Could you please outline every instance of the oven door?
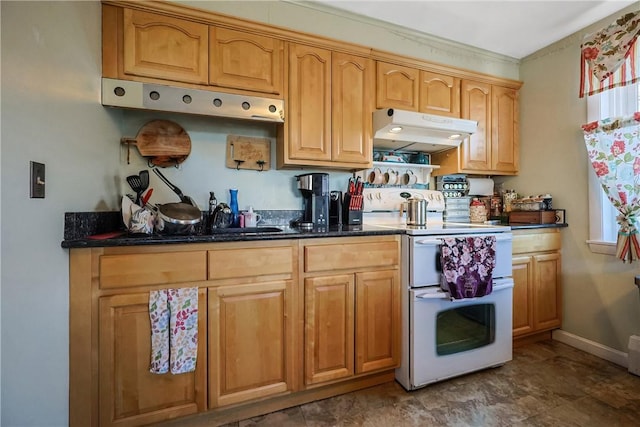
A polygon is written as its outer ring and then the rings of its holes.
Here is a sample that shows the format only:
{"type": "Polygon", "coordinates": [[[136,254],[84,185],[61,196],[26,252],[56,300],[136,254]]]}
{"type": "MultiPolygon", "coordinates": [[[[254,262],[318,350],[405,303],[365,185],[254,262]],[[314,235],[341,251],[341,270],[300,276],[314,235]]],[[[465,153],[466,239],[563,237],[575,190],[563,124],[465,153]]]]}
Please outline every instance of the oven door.
{"type": "MultiPolygon", "coordinates": [[[[414,236],[408,237],[409,241],[409,287],[415,287],[437,285],[441,284],[441,274],[440,261],[442,240],[436,236],[414,236]]],[[[494,233],[496,240],[496,264],[493,271],[493,277],[496,278],[512,276],[512,233],[494,233]]],[[[459,235],[451,235],[446,237],[477,237],[486,236],[490,234],[463,234],[459,235]]]]}
{"type": "Polygon", "coordinates": [[[498,366],[512,359],[512,309],[513,279],[495,279],[492,294],[479,298],[452,300],[438,287],[419,288],[410,290],[410,334],[409,341],[410,381],[413,388],[418,388],[444,379],[490,367],[498,366]]]}

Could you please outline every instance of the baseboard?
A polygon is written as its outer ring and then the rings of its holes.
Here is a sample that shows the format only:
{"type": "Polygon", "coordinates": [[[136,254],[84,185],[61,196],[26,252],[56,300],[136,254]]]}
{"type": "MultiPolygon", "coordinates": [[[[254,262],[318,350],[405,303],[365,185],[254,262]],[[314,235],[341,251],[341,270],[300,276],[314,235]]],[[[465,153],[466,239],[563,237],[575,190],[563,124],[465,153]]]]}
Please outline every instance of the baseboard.
{"type": "Polygon", "coordinates": [[[625,368],[628,368],[628,354],[623,352],[573,334],[567,332],[559,329],[552,332],[552,339],[571,346],[616,364],[625,368]]]}

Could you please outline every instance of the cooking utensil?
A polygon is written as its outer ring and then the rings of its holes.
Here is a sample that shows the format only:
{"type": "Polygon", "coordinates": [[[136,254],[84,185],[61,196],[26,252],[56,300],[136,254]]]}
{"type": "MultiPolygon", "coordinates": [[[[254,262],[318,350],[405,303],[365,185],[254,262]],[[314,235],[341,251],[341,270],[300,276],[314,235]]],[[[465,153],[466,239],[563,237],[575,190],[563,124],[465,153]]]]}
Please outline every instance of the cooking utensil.
{"type": "Polygon", "coordinates": [[[422,226],[426,225],[427,219],[427,202],[425,199],[417,197],[412,197],[407,200],[407,225],[411,225],[422,226]]]}
{"type": "Polygon", "coordinates": [[[164,167],[177,165],[183,162],[189,156],[191,149],[191,141],[186,131],[177,123],[167,120],[154,120],[145,124],[139,131],[135,138],[122,137],[121,142],[130,145],[135,145],[142,156],[147,157],[150,163],[154,165],[164,167]]]}
{"type": "Polygon", "coordinates": [[[196,225],[200,223],[202,214],[197,207],[189,204],[180,202],[181,203],[170,203],[157,206],[156,231],[162,234],[171,235],[182,235],[193,234],[196,230],[196,225]]]}
{"type": "Polygon", "coordinates": [[[139,172],[139,175],[142,188],[142,193],[148,189],[149,185],[149,174],[148,170],[143,170],[139,172]]]}
{"type": "Polygon", "coordinates": [[[153,192],[153,188],[150,188],[143,197],[141,201],[143,207],[147,205],[148,201],[150,198],[153,192]]]}
{"type": "Polygon", "coordinates": [[[184,195],[180,189],[169,181],[158,169],[154,169],[154,173],[173,191],[180,197],[181,202],[189,204],[193,206],[198,207],[194,200],[190,197],[184,195]]]}
{"type": "Polygon", "coordinates": [[[140,197],[142,192],[144,191],[143,186],[142,180],[141,180],[139,175],[131,175],[126,177],[126,180],[132,189],[136,194],[135,203],[139,205],[140,203],[140,197]]]}

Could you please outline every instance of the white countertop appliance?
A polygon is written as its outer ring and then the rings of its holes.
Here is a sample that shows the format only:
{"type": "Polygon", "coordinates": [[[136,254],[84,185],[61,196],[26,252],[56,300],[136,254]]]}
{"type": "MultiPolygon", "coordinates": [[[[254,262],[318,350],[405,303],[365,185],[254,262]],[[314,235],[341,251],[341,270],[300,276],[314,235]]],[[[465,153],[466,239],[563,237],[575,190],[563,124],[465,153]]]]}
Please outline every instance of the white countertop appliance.
{"type": "Polygon", "coordinates": [[[512,311],[513,287],[511,254],[512,238],[510,227],[490,225],[443,222],[444,198],[439,191],[425,190],[380,188],[365,189],[365,211],[363,215],[363,223],[380,227],[401,229],[407,233],[402,237],[401,273],[402,335],[401,365],[396,371],[396,379],[406,390],[413,390],[438,381],[482,369],[501,365],[512,359],[512,311]],[[494,236],[496,241],[495,252],[495,266],[493,270],[493,291],[486,296],[453,300],[448,292],[441,288],[441,247],[445,238],[468,236],[494,236]],[[401,211],[402,191],[410,192],[412,197],[422,197],[429,200],[427,226],[409,226],[401,211]]]}

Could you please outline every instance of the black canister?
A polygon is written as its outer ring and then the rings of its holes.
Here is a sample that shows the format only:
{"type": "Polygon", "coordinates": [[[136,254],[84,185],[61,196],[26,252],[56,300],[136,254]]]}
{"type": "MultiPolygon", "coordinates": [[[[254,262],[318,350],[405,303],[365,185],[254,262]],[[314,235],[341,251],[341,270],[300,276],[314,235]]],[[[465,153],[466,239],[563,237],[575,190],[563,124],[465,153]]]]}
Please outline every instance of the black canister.
{"type": "Polygon", "coordinates": [[[544,194],[546,195],[542,196],[543,200],[543,210],[552,210],[552,196],[549,194],[544,194]]]}

